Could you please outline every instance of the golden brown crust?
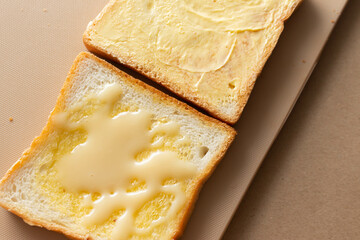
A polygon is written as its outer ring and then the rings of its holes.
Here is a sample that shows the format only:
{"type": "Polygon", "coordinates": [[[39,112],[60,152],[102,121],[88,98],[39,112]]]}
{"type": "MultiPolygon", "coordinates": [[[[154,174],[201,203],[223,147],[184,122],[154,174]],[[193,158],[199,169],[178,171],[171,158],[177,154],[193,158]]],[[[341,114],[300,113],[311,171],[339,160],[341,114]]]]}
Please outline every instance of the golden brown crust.
{"type": "Polygon", "coordinates": [[[187,206],[181,221],[179,225],[178,231],[174,234],[174,239],[175,239],[179,238],[182,234],[185,228],[187,222],[190,216],[195,205],[195,203],[198,197],[198,195],[202,187],[206,181],[211,175],[212,173],[215,169],[218,164],[224,156],[227,150],[234,139],[236,134],[235,130],[231,133],[229,133],[228,139],[222,147],[218,152],[211,163],[212,164],[208,164],[208,166],[200,176],[198,177],[196,186],[193,188],[191,193],[192,197],[189,202],[187,206]]]}
{"type": "Polygon", "coordinates": [[[252,83],[248,86],[248,87],[243,95],[239,95],[239,107],[237,110],[236,115],[232,116],[231,118],[223,119],[221,119],[228,123],[232,124],[236,123],[240,117],[242,112],[246,105],[255,84],[256,80],[261,73],[267,61],[271,55],[274,49],[277,44],[281,34],[284,28],[284,22],[288,19],[301,3],[304,0],[297,0],[290,8],[289,7],[285,13],[284,11],[282,18],[278,20],[278,25],[274,25],[273,28],[278,28],[278,32],[276,32],[274,36],[276,40],[275,41],[271,41],[271,44],[267,45],[262,57],[260,58],[261,60],[258,64],[258,70],[252,74],[252,76],[248,81],[252,83]]]}
{"type": "Polygon", "coordinates": [[[122,80],[129,82],[135,86],[143,88],[137,90],[144,91],[149,91],[161,99],[163,104],[167,104],[170,103],[175,106],[184,110],[196,116],[205,122],[211,122],[212,124],[220,126],[226,131],[230,134],[235,130],[228,125],[218,120],[201,113],[195,109],[184,103],[160,91],[153,87],[148,85],[142,81],[135,78],[122,71],[106,61],[101,59],[90,53],[86,52],[83,52],[78,55],[84,55],[88,58],[90,58],[105,66],[107,68],[111,70],[122,77],[122,80]]]}
{"type": "MultiPolygon", "coordinates": [[[[25,150],[20,158],[7,172],[0,182],[0,186],[4,185],[7,180],[19,169],[35,155],[37,151],[46,140],[51,130],[51,123],[50,119],[58,112],[60,108],[64,106],[65,99],[65,95],[71,87],[71,81],[77,70],[77,66],[80,61],[86,56],[81,54],[80,53],[75,60],[69,72],[65,82],[62,88],[56,104],[54,108],[50,114],[46,125],[43,129],[40,135],[34,139],[29,148],[25,150]]],[[[81,235],[69,230],[64,227],[59,226],[40,219],[27,215],[20,210],[12,206],[0,201],[0,206],[20,217],[27,223],[34,226],[43,227],[49,230],[61,233],[72,239],[79,240],[92,240],[85,235],[81,235]]]]}
{"type": "Polygon", "coordinates": [[[204,183],[208,178],[211,174],[224,155],[226,151],[232,142],[236,134],[236,132],[233,128],[226,124],[216,119],[210,117],[201,113],[182,102],[175,99],[135,78],[123,72],[114,66],[101,59],[100,59],[89,53],[81,53],[86,54],[91,58],[104,65],[108,68],[115,72],[119,75],[125,80],[132,83],[136,86],[142,87],[142,91],[149,91],[161,99],[162,103],[169,103],[194,115],[203,120],[203,123],[208,125],[210,122],[212,126],[219,127],[226,131],[228,136],[226,141],[222,147],[217,153],[213,159],[199,177],[193,180],[193,181],[197,183],[191,191],[192,197],[188,204],[179,224],[179,229],[174,234],[174,239],[175,239],[181,236],[192,209],[197,199],[199,191],[204,183]]]}
{"type": "MultiPolygon", "coordinates": [[[[235,130],[230,126],[215,119],[205,115],[192,108],[186,104],[179,101],[152,87],[139,80],[136,79],[123,72],[112,65],[88,52],[82,52],[77,56],[62,88],[56,104],[49,117],[49,120],[39,136],[35,138],[31,144],[30,148],[25,151],[21,157],[10,169],[0,183],[0,186],[4,184],[13,174],[16,174],[16,170],[20,168],[35,155],[37,151],[46,140],[51,131],[52,127],[51,120],[55,114],[65,108],[65,99],[74,82],[74,76],[77,72],[79,63],[85,59],[91,59],[93,60],[114,72],[121,77],[123,81],[129,83],[140,91],[147,92],[151,92],[155,97],[160,99],[163,104],[165,103],[176,107],[195,116],[202,121],[206,125],[219,128],[228,134],[226,141],[222,147],[200,176],[194,180],[195,184],[191,191],[192,199],[187,203],[186,210],[178,223],[179,227],[172,237],[175,239],[181,235],[198,195],[199,190],[224,155],[234,138],[236,134],[235,130]]],[[[92,240],[89,236],[78,234],[65,228],[28,215],[20,210],[13,207],[5,203],[0,202],[0,206],[6,209],[24,219],[28,224],[46,228],[50,230],[62,233],[73,239],[85,239],[92,240]]]]}
{"type": "Polygon", "coordinates": [[[69,238],[71,239],[78,240],[82,240],[86,239],[87,240],[92,240],[86,236],[77,234],[63,227],[56,226],[45,221],[39,220],[32,218],[18,210],[14,208],[10,208],[9,206],[4,204],[0,202],[0,206],[4,208],[23,219],[23,221],[31,226],[35,226],[48,229],[49,230],[63,234],[69,238]]]}
{"type": "Polygon", "coordinates": [[[284,12],[281,19],[278,19],[278,24],[279,30],[273,33],[276,35],[276,40],[271,42],[266,48],[260,61],[256,70],[248,80],[250,84],[242,94],[238,94],[237,104],[237,108],[235,114],[227,115],[223,113],[215,107],[207,102],[199,98],[190,92],[179,88],[175,85],[163,75],[160,76],[151,70],[153,69],[147,69],[145,65],[143,67],[133,63],[132,60],[123,56],[113,56],[104,48],[93,43],[89,34],[92,30],[93,27],[114,4],[117,1],[111,0],[101,12],[89,25],[83,36],[83,40],[84,44],[88,50],[100,56],[122,64],[144,75],[153,81],[160,84],[168,89],[178,96],[194,104],[204,110],[212,116],[229,124],[235,124],[238,120],[248,100],[255,83],[256,79],[261,72],[266,62],[270,56],[278,41],[280,35],[283,29],[284,22],[290,17],[293,12],[302,1],[300,0],[295,1],[293,5],[284,12]]]}

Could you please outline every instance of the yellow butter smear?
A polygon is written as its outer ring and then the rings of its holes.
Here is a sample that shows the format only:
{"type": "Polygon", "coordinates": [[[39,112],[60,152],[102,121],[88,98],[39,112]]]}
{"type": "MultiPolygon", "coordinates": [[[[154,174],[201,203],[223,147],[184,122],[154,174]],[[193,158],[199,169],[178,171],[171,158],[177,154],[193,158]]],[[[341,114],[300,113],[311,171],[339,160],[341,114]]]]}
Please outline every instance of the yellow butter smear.
{"type": "Polygon", "coordinates": [[[108,44],[123,45],[131,45],[130,41],[134,41],[138,44],[148,45],[147,51],[153,51],[157,59],[167,64],[176,66],[187,71],[203,73],[219,69],[225,65],[229,58],[236,43],[235,33],[246,31],[257,31],[265,28],[272,20],[272,12],[279,1],[271,0],[219,0],[215,1],[203,0],[175,0],[171,1],[133,0],[116,2],[110,13],[106,14],[98,24],[96,30],[100,36],[106,38],[108,44]]]}
{"type": "MultiPolygon", "coordinates": [[[[193,84],[194,90],[202,87],[201,81],[207,81],[206,73],[220,71],[230,60],[238,44],[241,50],[244,43],[254,36],[243,33],[248,32],[254,33],[266,29],[274,20],[275,14],[279,11],[279,7],[285,0],[174,0],[170,1],[158,0],[127,0],[125,1],[115,1],[114,5],[103,15],[101,20],[94,25],[94,34],[90,37],[97,42],[101,42],[106,48],[116,52],[120,49],[122,57],[134,59],[137,64],[144,64],[151,60],[156,67],[157,62],[174,67],[183,71],[198,74],[197,81],[193,84]]],[[[245,65],[255,60],[255,53],[245,53],[250,56],[236,56],[244,65],[244,69],[252,65],[245,65]]],[[[225,85],[223,95],[231,90],[225,85]]],[[[242,76],[237,73],[232,79],[242,76]]],[[[261,49],[263,42],[257,46],[261,49]]],[[[206,94],[206,89],[203,89],[206,94]]]]}
{"type": "Polygon", "coordinates": [[[57,114],[54,119],[55,131],[62,133],[72,133],[78,131],[86,132],[86,141],[84,137],[70,152],[59,154],[52,167],[54,171],[49,173],[54,175],[66,195],[73,197],[81,209],[86,209],[81,219],[82,224],[89,229],[104,228],[103,230],[109,232],[106,228],[109,222],[114,225],[109,234],[110,239],[119,240],[148,234],[153,229],[159,228],[163,224],[177,216],[184,206],[186,199],[186,189],[183,182],[196,176],[197,171],[195,166],[188,161],[184,161],[173,147],[174,143],[188,145],[189,140],[179,135],[180,126],[174,122],[158,122],[154,124],[152,116],[149,112],[141,110],[133,112],[123,112],[113,115],[116,110],[116,102],[121,96],[121,89],[119,85],[113,84],[104,89],[100,95],[95,98],[101,105],[91,111],[91,114],[79,118],[74,114],[69,114],[70,110],[57,114]],[[151,204],[158,213],[155,218],[150,221],[144,221],[147,209],[151,209],[151,204]],[[166,139],[173,139],[171,144],[166,144],[166,139]]]}

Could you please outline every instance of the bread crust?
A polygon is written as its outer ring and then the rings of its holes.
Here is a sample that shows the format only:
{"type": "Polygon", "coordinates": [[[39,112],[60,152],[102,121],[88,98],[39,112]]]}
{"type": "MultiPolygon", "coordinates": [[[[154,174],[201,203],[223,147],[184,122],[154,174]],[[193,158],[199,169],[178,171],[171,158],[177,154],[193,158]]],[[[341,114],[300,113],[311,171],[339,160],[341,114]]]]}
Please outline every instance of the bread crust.
{"type": "Polygon", "coordinates": [[[240,117],[243,110],[248,100],[257,79],[276,45],[284,27],[284,23],[291,15],[303,0],[296,0],[290,8],[287,8],[274,26],[278,27],[278,31],[274,33],[276,37],[274,41],[267,45],[260,60],[256,69],[247,80],[248,84],[247,88],[240,95],[240,88],[237,95],[236,110],[234,114],[228,115],[223,113],[211,104],[206,101],[199,98],[196,95],[185,89],[182,89],[173,84],[166,76],[159,76],[156,72],[151,69],[149,69],[145,66],[140,66],[136,64],[130,59],[120,55],[116,56],[112,55],[109,51],[93,42],[91,38],[90,33],[93,29],[96,23],[100,21],[105,13],[112,8],[116,1],[117,0],[111,0],[94,20],[90,22],[86,30],[83,35],[83,42],[87,49],[97,55],[111,60],[124,65],[129,68],[138,72],[153,81],[165,87],[178,96],[185,100],[194,104],[204,110],[210,115],[227,123],[232,125],[236,123],[240,117]]]}
{"type": "MultiPolygon", "coordinates": [[[[137,91],[141,91],[147,94],[150,93],[157,98],[164,104],[170,105],[189,113],[202,121],[202,123],[208,126],[219,128],[226,133],[227,138],[221,148],[217,150],[215,157],[209,162],[207,167],[197,178],[192,181],[197,182],[191,190],[191,198],[185,207],[186,208],[177,224],[179,226],[177,230],[173,232],[172,239],[176,239],[181,236],[199,193],[202,186],[211,174],[219,162],[223,157],[226,151],[234,139],[236,132],[232,127],[220,121],[205,115],[199,112],[186,104],[175,99],[135,78],[123,72],[109,63],[87,52],[81,52],[76,58],[69,72],[56,103],[54,108],[50,114],[46,125],[39,136],[35,138],[28,149],[26,149],[20,158],[8,171],[0,182],[0,187],[19,169],[34,156],[39,148],[44,144],[52,129],[51,119],[59,112],[65,108],[66,97],[75,81],[74,77],[77,73],[79,63],[85,59],[91,59],[95,61],[116,74],[120,76],[123,81],[129,83],[136,88],[137,91]]],[[[61,226],[41,219],[37,219],[36,216],[29,216],[20,209],[15,207],[10,204],[0,201],[0,206],[20,217],[28,224],[41,227],[61,233],[72,239],[85,240],[93,240],[89,234],[80,234],[61,226]]]]}

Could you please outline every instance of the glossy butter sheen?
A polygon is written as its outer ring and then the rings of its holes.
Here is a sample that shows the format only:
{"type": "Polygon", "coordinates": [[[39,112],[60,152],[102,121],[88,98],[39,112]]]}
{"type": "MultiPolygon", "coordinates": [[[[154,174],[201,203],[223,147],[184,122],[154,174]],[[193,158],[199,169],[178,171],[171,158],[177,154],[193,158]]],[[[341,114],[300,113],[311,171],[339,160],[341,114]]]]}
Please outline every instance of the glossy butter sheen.
{"type": "Polygon", "coordinates": [[[151,59],[156,62],[179,69],[179,71],[194,73],[197,77],[190,83],[194,90],[217,95],[232,95],[231,90],[228,86],[232,84],[234,88],[247,78],[247,71],[250,71],[253,62],[256,62],[257,56],[252,54],[260,51],[252,51],[237,57],[243,66],[237,68],[246,70],[240,73],[230,65],[235,74],[232,74],[232,82],[216,84],[212,83],[214,79],[208,75],[225,67],[231,59],[236,46],[241,50],[242,40],[252,38],[257,45],[247,47],[261,49],[266,45],[266,35],[241,35],[245,32],[256,32],[264,30],[273,22],[275,14],[279,12],[279,6],[283,0],[220,0],[216,1],[200,0],[195,1],[191,0],[156,1],[129,0],[127,1],[116,1],[111,8],[94,27],[95,34],[91,37],[97,42],[101,41],[108,49],[124,49],[120,52],[128,52],[131,57],[144,58],[142,64],[146,64],[146,60],[151,59]],[[141,50],[141,54],[137,51],[141,50]]]}
{"type": "Polygon", "coordinates": [[[155,126],[150,130],[151,122],[151,114],[145,111],[119,113],[116,117],[109,117],[115,101],[121,96],[121,87],[115,84],[105,88],[98,98],[104,105],[90,116],[78,122],[70,122],[68,113],[61,113],[56,116],[54,122],[58,131],[82,128],[87,132],[87,140],[73,149],[71,153],[58,160],[55,166],[61,183],[67,191],[78,193],[85,192],[83,205],[92,208],[91,212],[83,218],[83,224],[89,227],[104,223],[116,211],[124,208],[124,212],[116,221],[115,227],[112,231],[112,239],[118,240],[128,239],[131,234],[140,234],[147,233],[153,227],[158,225],[175,216],[185,204],[186,197],[180,183],[163,185],[163,181],[168,178],[184,179],[194,177],[197,171],[195,166],[189,162],[180,160],[175,152],[169,151],[156,151],[143,161],[136,161],[136,154],[150,147],[156,146],[162,139],[158,139],[151,144],[151,140],[154,135],[159,133],[170,136],[179,134],[179,125],[174,122],[162,123],[155,126]],[[147,228],[139,229],[134,226],[135,220],[134,215],[145,203],[151,200],[159,193],[171,194],[174,198],[165,217],[161,217],[155,221],[147,228]],[[130,181],[135,178],[146,182],[146,188],[133,192],[128,191],[130,181]],[[100,193],[100,197],[93,202],[92,195],[100,193]]]}
{"type": "Polygon", "coordinates": [[[125,41],[136,40],[141,40],[141,36],[132,34],[137,31],[130,24],[128,28],[124,28],[123,21],[129,18],[133,19],[134,24],[145,34],[149,37],[149,45],[159,60],[167,64],[176,66],[182,69],[194,72],[207,72],[216,70],[225,65],[231,54],[236,41],[235,36],[235,32],[248,31],[257,31],[265,28],[271,20],[271,11],[277,1],[192,1],[188,0],[166,1],[143,1],[137,0],[123,3],[116,3],[119,5],[114,12],[119,17],[108,15],[99,25],[97,29],[99,35],[109,40],[109,44],[120,44],[125,41]],[[134,16],[138,13],[145,14],[140,18],[134,16]]]}

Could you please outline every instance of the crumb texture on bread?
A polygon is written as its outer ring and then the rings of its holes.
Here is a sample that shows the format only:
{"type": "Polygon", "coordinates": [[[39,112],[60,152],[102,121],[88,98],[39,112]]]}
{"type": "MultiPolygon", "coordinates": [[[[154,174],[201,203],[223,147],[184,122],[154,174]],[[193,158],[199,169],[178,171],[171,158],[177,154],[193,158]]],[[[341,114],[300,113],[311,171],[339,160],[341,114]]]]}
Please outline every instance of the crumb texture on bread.
{"type": "MultiPolygon", "coordinates": [[[[201,186],[224,154],[234,137],[235,131],[227,125],[200,113],[180,102],[134,79],[102,60],[89,53],[81,53],[76,59],[46,126],[39,137],[34,140],[30,147],[14,165],[0,183],[0,205],[18,215],[30,224],[40,226],[63,233],[75,239],[175,239],[181,234],[201,186]],[[134,228],[140,231],[131,231],[119,238],[114,237],[113,232],[126,211],[126,206],[114,209],[103,221],[90,225],[84,224],[84,220],[94,209],[95,203],[106,197],[103,192],[86,188],[82,191],[73,191],[62,181],[60,164],[72,154],[91,137],[89,128],[82,127],[81,123],[91,122],[106,105],[97,96],[114,84],[121,89],[121,94],[111,102],[110,120],[120,115],[134,114],[146,110],[149,131],[153,130],[154,134],[149,139],[154,143],[136,153],[135,159],[140,162],[149,158],[153,153],[170,152],[177,155],[179,167],[183,166],[181,162],[191,165],[197,170],[187,177],[161,179],[163,186],[178,186],[177,192],[183,195],[185,200],[173,215],[169,215],[177,195],[159,186],[161,190],[141,204],[134,214],[134,228]],[[66,115],[67,128],[64,127],[59,119],[66,115]],[[175,123],[174,127],[168,131],[169,123],[175,123]],[[161,222],[161,217],[167,220],[161,222]],[[92,203],[87,204],[84,199],[92,203]]],[[[134,179],[129,179],[128,193],[134,193],[144,191],[151,185],[136,175],[134,179]]],[[[81,173],[82,169],[72,169],[71,173],[81,173]]],[[[111,165],[108,170],[111,175],[111,165]]],[[[84,165],[85,170],[89,167],[84,165]]]]}
{"type": "Polygon", "coordinates": [[[291,14],[301,0],[220,1],[171,0],[173,1],[112,0],[94,20],[90,22],[83,38],[85,44],[89,50],[131,67],[204,109],[214,116],[229,123],[235,123],[239,117],[246,103],[257,77],[276,44],[283,29],[283,23],[291,14]]]}

